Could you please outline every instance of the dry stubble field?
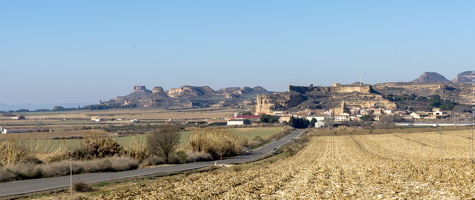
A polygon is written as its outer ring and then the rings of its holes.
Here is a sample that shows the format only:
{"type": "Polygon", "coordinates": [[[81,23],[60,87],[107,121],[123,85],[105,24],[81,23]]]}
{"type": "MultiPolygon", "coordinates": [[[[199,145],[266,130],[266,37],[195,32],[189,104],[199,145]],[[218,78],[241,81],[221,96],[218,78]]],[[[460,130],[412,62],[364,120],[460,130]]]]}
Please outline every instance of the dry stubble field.
{"type": "Polygon", "coordinates": [[[5,134],[0,134],[0,140],[6,140],[12,137],[18,140],[31,139],[43,139],[57,137],[83,136],[85,134],[92,132],[112,136],[115,134],[99,130],[78,130],[85,126],[94,128],[99,127],[129,125],[131,119],[137,119],[144,123],[137,124],[154,124],[160,122],[165,122],[169,120],[183,121],[184,120],[200,120],[209,119],[224,120],[224,118],[230,117],[239,110],[234,109],[218,108],[206,108],[204,109],[163,110],[159,109],[116,109],[96,111],[84,110],[56,112],[32,112],[20,113],[26,117],[26,120],[13,120],[12,117],[0,117],[0,125],[6,128],[31,129],[39,127],[45,127],[55,131],[48,133],[27,133],[5,134]],[[99,117],[108,120],[100,123],[95,123],[91,121],[91,117],[99,117]],[[109,121],[112,119],[121,119],[119,118],[127,119],[123,121],[109,121]]]}
{"type": "Polygon", "coordinates": [[[418,133],[398,133],[394,129],[393,133],[358,135],[334,135],[334,132],[326,132],[309,133],[310,141],[306,147],[293,156],[268,164],[257,165],[236,170],[232,169],[191,174],[179,179],[161,179],[151,184],[141,184],[123,191],[116,191],[96,197],[102,199],[471,199],[475,198],[474,171],[474,166],[471,162],[472,142],[472,130],[422,132],[418,133]]]}

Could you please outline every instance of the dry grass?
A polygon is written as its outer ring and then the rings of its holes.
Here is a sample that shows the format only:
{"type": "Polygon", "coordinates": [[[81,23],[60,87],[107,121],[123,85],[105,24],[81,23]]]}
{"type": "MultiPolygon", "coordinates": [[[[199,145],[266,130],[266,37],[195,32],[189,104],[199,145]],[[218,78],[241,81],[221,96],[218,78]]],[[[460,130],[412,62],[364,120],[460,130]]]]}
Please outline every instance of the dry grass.
{"type": "MultiPolygon", "coordinates": [[[[83,119],[90,120],[92,116],[97,116],[111,119],[111,118],[142,119],[161,119],[165,120],[172,119],[192,119],[215,118],[221,118],[232,117],[234,112],[239,112],[235,109],[221,108],[207,108],[193,109],[171,110],[164,110],[152,108],[148,108],[144,109],[121,109],[99,110],[93,111],[87,110],[56,112],[34,113],[25,113],[26,118],[32,120],[39,120],[37,121],[46,120],[83,119]]],[[[0,117],[4,120],[15,122],[19,120],[11,120],[11,117],[0,117]]]]}
{"type": "Polygon", "coordinates": [[[128,157],[108,157],[110,158],[97,159],[85,161],[74,161],[70,162],[69,160],[58,162],[44,164],[22,163],[4,167],[0,167],[0,182],[36,178],[41,178],[70,175],[70,165],[72,165],[73,174],[97,172],[124,171],[138,168],[138,163],[135,159],[128,157]]]}
{"type": "MultiPolygon", "coordinates": [[[[214,108],[196,109],[174,110],[164,110],[148,108],[146,109],[116,109],[100,111],[90,111],[86,110],[61,112],[52,112],[38,113],[34,112],[28,113],[24,113],[27,120],[14,120],[9,117],[0,117],[2,122],[2,126],[12,128],[32,129],[39,127],[45,127],[55,131],[51,133],[27,133],[11,134],[18,139],[28,139],[40,137],[44,138],[81,136],[89,131],[105,134],[112,134],[99,130],[77,130],[84,126],[91,127],[100,127],[109,126],[111,122],[114,125],[129,124],[130,119],[138,119],[142,121],[158,122],[160,121],[164,122],[170,119],[175,120],[211,119],[223,119],[228,117],[232,117],[237,110],[233,109],[222,109],[214,108]],[[90,121],[93,116],[97,116],[107,120],[124,118],[129,120],[101,123],[94,123],[90,121]]],[[[0,134],[0,140],[5,139],[6,135],[0,134]]]]}
{"type": "Polygon", "coordinates": [[[213,155],[213,157],[221,159],[225,156],[231,156],[240,154],[243,148],[243,147],[247,145],[248,141],[244,136],[232,133],[229,129],[199,129],[194,131],[190,138],[189,146],[192,151],[201,152],[205,152],[213,155]]]}
{"type": "Polygon", "coordinates": [[[92,130],[66,130],[51,132],[28,133],[24,133],[4,134],[0,134],[0,140],[5,140],[11,137],[15,138],[17,140],[38,140],[57,138],[66,138],[76,136],[83,136],[90,133],[99,134],[107,136],[115,136],[115,134],[111,133],[101,130],[94,129],[92,130]]]}

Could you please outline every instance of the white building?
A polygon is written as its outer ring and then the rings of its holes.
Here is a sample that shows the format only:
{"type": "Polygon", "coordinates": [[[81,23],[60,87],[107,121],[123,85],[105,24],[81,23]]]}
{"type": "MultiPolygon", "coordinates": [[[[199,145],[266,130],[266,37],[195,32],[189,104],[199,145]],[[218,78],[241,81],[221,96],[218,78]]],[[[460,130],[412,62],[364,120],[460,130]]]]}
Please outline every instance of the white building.
{"type": "Polygon", "coordinates": [[[316,122],[315,124],[315,128],[320,128],[324,127],[325,123],[324,125],[324,122],[323,122],[319,121],[321,122],[316,122]]]}
{"type": "Polygon", "coordinates": [[[350,115],[348,113],[344,113],[340,115],[337,115],[333,116],[335,117],[335,121],[350,121],[350,115]]]}
{"type": "Polygon", "coordinates": [[[395,110],[384,110],[382,111],[386,114],[391,114],[395,113],[395,110]]]}
{"type": "Polygon", "coordinates": [[[326,120],[325,119],[325,116],[313,116],[309,117],[306,117],[307,120],[310,121],[315,118],[317,122],[322,121],[326,120]]]}
{"type": "Polygon", "coordinates": [[[227,125],[241,125],[250,124],[250,121],[246,119],[230,119],[227,121],[227,125]]]}
{"type": "Polygon", "coordinates": [[[34,132],[37,130],[29,129],[13,129],[0,127],[0,130],[2,134],[15,133],[25,133],[34,132]]]}
{"type": "Polygon", "coordinates": [[[445,115],[448,113],[439,109],[435,109],[433,112],[433,115],[440,116],[445,115]]]}
{"type": "Polygon", "coordinates": [[[106,121],[105,120],[105,119],[98,117],[93,117],[92,116],[91,121],[96,122],[106,121]]]}

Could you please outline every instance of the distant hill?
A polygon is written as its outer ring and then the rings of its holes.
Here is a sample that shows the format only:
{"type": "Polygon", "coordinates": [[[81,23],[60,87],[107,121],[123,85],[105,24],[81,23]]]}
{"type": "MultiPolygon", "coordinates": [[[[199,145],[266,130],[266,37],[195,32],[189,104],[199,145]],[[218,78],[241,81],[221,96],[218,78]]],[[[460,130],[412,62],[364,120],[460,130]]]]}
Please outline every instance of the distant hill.
{"type": "Polygon", "coordinates": [[[275,111],[286,111],[293,112],[308,109],[320,109],[327,110],[337,108],[343,102],[349,105],[364,108],[377,107],[381,108],[405,110],[410,108],[418,110],[430,110],[430,104],[426,101],[422,101],[433,96],[463,104],[467,104],[471,103],[472,85],[470,80],[473,73],[472,71],[460,73],[453,83],[438,73],[434,72],[426,72],[416,79],[410,82],[379,83],[374,85],[360,84],[358,83],[346,85],[338,84],[328,87],[289,86],[289,91],[263,95],[259,95],[257,98],[256,112],[263,113],[271,113],[275,111]],[[416,97],[420,97],[420,100],[415,101],[416,97]]]}
{"type": "Polygon", "coordinates": [[[148,90],[145,86],[134,86],[133,92],[125,96],[120,96],[109,101],[102,102],[101,104],[84,107],[86,109],[99,109],[122,108],[147,107],[176,108],[218,107],[243,107],[255,105],[256,96],[262,94],[268,94],[272,93],[262,87],[231,87],[222,89],[214,90],[208,86],[183,86],[179,88],[173,88],[165,92],[162,87],[156,87],[152,90],[148,90]]]}
{"type": "Polygon", "coordinates": [[[472,76],[474,76],[475,75],[475,71],[466,71],[464,72],[463,72],[459,74],[458,74],[456,78],[451,81],[454,83],[463,83],[472,82],[472,76]]]}
{"type": "Polygon", "coordinates": [[[436,72],[426,72],[424,73],[416,79],[410,82],[415,83],[448,83],[452,82],[450,81],[443,76],[436,72]]]}
{"type": "Polygon", "coordinates": [[[33,111],[41,109],[51,109],[56,106],[62,106],[66,108],[75,108],[84,106],[91,105],[91,103],[64,103],[44,104],[37,105],[31,104],[6,104],[0,103],[0,111],[11,111],[11,110],[15,111],[21,109],[27,109],[31,111],[33,111]]]}
{"type": "Polygon", "coordinates": [[[143,86],[135,86],[133,90],[130,94],[106,101],[100,104],[83,107],[85,109],[137,108],[150,107],[156,107],[168,109],[215,107],[251,108],[257,105],[259,111],[265,112],[273,110],[326,109],[338,106],[338,102],[344,101],[365,107],[377,106],[389,108],[397,107],[392,97],[400,95],[414,95],[426,97],[433,95],[438,95],[444,98],[450,97],[453,100],[460,103],[470,103],[471,86],[470,82],[473,71],[461,72],[453,82],[436,72],[426,72],[411,82],[385,83],[380,83],[373,85],[359,84],[359,83],[347,85],[338,84],[331,87],[321,87],[289,86],[289,91],[285,92],[277,93],[270,92],[262,87],[231,87],[215,90],[208,86],[190,86],[188,85],[166,91],[161,87],[156,87],[150,90],[143,86]]]}

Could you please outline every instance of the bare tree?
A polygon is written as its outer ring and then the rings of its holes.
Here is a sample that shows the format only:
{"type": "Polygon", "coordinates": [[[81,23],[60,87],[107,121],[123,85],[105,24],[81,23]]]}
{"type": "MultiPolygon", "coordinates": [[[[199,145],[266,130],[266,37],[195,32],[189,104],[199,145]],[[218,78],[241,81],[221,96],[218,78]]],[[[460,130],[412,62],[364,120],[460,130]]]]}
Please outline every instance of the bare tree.
{"type": "Polygon", "coordinates": [[[170,158],[172,154],[177,148],[180,142],[180,136],[179,129],[175,127],[166,125],[162,127],[157,130],[152,132],[147,138],[147,149],[151,154],[162,158],[165,163],[169,163],[170,158]]]}

